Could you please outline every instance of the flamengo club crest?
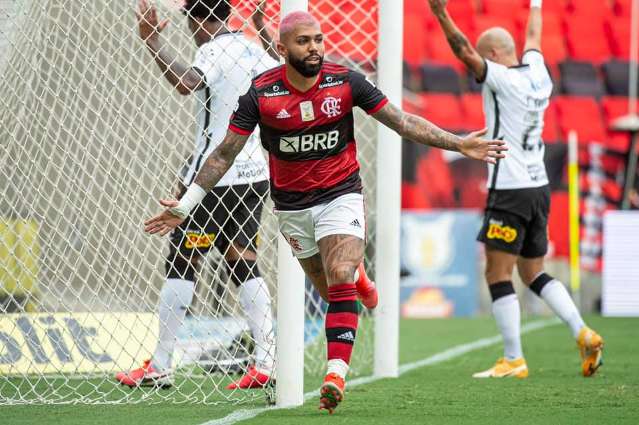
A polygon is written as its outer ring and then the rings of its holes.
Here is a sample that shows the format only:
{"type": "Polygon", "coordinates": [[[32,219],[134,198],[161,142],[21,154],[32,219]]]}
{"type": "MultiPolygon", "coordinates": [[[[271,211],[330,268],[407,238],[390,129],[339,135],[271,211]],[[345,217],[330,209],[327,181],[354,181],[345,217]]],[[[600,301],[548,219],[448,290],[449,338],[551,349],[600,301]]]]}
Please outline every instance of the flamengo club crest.
{"type": "Polygon", "coordinates": [[[341,104],[341,98],[327,97],[323,102],[320,109],[326,116],[330,118],[338,116],[341,112],[340,102],[341,104]]]}

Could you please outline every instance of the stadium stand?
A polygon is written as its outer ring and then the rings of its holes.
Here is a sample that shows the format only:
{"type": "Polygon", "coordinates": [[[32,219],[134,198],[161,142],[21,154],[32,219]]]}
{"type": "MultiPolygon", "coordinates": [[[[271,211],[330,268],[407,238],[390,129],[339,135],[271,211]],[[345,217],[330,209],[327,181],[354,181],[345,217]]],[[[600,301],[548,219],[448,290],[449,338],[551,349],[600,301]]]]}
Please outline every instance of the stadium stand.
{"type": "Polygon", "coordinates": [[[602,82],[598,75],[597,70],[593,64],[589,62],[566,60],[559,64],[561,80],[560,87],[561,92],[568,95],[587,96],[593,96],[598,98],[604,94],[604,87],[602,82]]]}
{"type": "Polygon", "coordinates": [[[453,67],[446,65],[436,65],[427,63],[420,66],[421,84],[421,90],[429,92],[436,92],[453,93],[457,95],[461,95],[461,88],[459,76],[453,67]]]}

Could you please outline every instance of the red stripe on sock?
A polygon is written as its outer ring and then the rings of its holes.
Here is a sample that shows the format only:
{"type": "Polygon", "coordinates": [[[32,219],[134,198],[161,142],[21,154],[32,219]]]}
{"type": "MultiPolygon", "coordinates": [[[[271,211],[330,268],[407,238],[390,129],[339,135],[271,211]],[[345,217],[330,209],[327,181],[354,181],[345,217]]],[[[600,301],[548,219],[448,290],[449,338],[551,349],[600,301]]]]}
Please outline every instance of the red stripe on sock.
{"type": "Polygon", "coordinates": [[[329,342],[328,345],[328,360],[339,359],[344,361],[349,364],[352,352],[353,345],[337,342],[329,342]]]}
{"type": "Polygon", "coordinates": [[[329,302],[340,301],[347,301],[356,300],[357,292],[355,283],[343,283],[345,284],[340,284],[329,286],[328,291],[328,296],[329,302]]]}

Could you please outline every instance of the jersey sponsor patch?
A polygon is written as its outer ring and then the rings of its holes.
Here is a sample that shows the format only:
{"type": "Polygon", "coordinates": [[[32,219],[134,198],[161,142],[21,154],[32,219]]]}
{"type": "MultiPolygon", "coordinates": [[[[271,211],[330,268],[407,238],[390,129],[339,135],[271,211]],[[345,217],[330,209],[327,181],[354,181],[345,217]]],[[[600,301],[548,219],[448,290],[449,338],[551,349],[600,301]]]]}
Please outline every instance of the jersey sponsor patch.
{"type": "Polygon", "coordinates": [[[333,131],[311,134],[306,134],[301,136],[285,137],[281,137],[279,146],[281,152],[292,153],[297,153],[329,150],[333,148],[338,144],[339,138],[339,130],[331,130],[333,131]]]}
{"type": "Polygon", "coordinates": [[[205,234],[197,232],[185,232],[185,240],[184,244],[185,248],[190,249],[203,248],[207,248],[211,247],[216,237],[216,233],[205,234]]]}
{"type": "Polygon", "coordinates": [[[300,102],[300,109],[302,121],[306,122],[315,120],[314,110],[312,101],[302,101],[304,102],[300,102]]]}
{"type": "Polygon", "coordinates": [[[503,224],[503,222],[491,219],[489,223],[490,223],[488,228],[487,235],[486,235],[488,239],[499,239],[504,241],[507,243],[512,243],[517,237],[517,230],[509,226],[503,224]]]}

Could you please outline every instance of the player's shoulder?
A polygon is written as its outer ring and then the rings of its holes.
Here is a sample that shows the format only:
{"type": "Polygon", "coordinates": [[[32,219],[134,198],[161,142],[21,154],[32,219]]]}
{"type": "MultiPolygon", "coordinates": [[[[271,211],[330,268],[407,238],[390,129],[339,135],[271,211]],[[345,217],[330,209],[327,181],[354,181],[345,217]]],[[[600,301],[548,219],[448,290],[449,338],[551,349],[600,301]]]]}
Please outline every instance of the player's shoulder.
{"type": "Polygon", "coordinates": [[[351,69],[345,66],[332,62],[324,62],[322,68],[325,73],[336,74],[349,74],[351,71],[351,69]]]}
{"type": "Polygon", "coordinates": [[[274,84],[282,78],[282,70],[285,65],[280,65],[273,68],[267,70],[255,76],[252,81],[253,86],[258,89],[274,84]]]}

